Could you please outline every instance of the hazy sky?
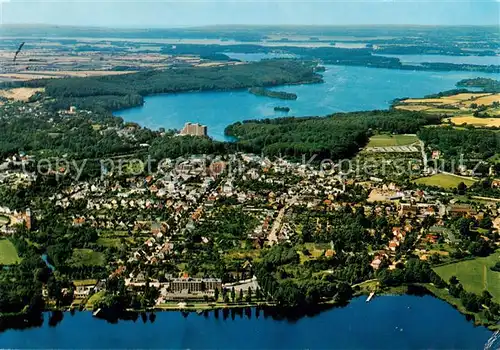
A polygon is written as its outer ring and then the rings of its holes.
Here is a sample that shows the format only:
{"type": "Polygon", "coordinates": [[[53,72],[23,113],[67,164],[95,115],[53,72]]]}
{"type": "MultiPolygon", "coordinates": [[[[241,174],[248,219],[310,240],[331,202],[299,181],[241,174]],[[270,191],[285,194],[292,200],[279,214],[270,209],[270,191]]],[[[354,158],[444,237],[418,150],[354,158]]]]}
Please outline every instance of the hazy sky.
{"type": "Polygon", "coordinates": [[[0,0],[3,11],[3,23],[13,23],[105,26],[118,27],[163,27],[226,24],[326,24],[336,25],[355,24],[413,24],[442,25],[469,24],[500,24],[500,0],[384,0],[365,0],[361,1],[351,0],[308,0],[254,0],[250,1],[240,0],[189,0],[185,1],[155,0],[102,0],[0,0]]]}

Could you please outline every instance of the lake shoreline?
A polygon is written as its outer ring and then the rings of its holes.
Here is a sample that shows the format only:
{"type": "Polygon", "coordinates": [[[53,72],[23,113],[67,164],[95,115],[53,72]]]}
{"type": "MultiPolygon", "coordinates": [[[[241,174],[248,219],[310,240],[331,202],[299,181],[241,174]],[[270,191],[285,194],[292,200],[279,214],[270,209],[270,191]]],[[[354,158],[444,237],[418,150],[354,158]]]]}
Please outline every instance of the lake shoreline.
{"type": "MultiPolygon", "coordinates": [[[[377,110],[388,109],[394,99],[406,96],[416,96],[420,97],[456,88],[456,83],[465,78],[497,78],[491,74],[464,72],[445,72],[437,73],[408,71],[383,68],[342,66],[338,65],[325,65],[326,72],[317,73],[322,77],[322,83],[292,84],[279,85],[267,88],[272,91],[279,91],[296,94],[298,100],[288,100],[285,105],[291,109],[287,116],[293,117],[316,116],[323,116],[340,112],[350,112],[364,110],[377,110]],[[352,98],[354,93],[357,98],[352,98]]],[[[181,129],[187,121],[208,126],[208,135],[219,142],[227,140],[224,130],[227,126],[239,121],[259,119],[271,119],[285,117],[285,113],[273,110],[280,100],[250,94],[246,88],[237,90],[223,91],[197,91],[148,95],[141,106],[114,111],[114,115],[122,118],[127,122],[135,122],[152,130],[165,129],[181,129]]]]}
{"type": "MultiPolygon", "coordinates": [[[[345,307],[355,300],[370,295],[370,289],[362,288],[354,293],[351,299],[343,304],[333,299],[323,301],[317,304],[305,307],[281,307],[272,302],[228,303],[187,303],[186,305],[172,304],[159,305],[145,309],[131,309],[112,311],[105,311],[100,315],[95,315],[95,309],[84,308],[79,310],[75,307],[53,308],[47,308],[36,314],[21,313],[4,315],[0,315],[0,334],[11,329],[27,329],[40,327],[43,323],[40,318],[41,313],[69,313],[82,312],[93,313],[95,319],[102,319],[114,324],[123,321],[135,319],[140,315],[162,313],[180,313],[186,316],[191,313],[203,314],[209,312],[233,312],[237,310],[255,309],[264,310],[282,318],[293,320],[297,320],[324,312],[332,309],[345,307]]],[[[475,325],[493,331],[500,330],[500,325],[486,322],[475,314],[466,311],[459,303],[455,303],[432,284],[406,284],[401,286],[389,287],[377,291],[372,300],[378,297],[403,296],[414,296],[419,297],[430,296],[454,308],[463,317],[468,321],[472,321],[475,325]]],[[[366,281],[359,284],[360,285],[375,281],[366,281]]]]}
{"type": "Polygon", "coordinates": [[[383,295],[366,304],[366,296],[354,298],[349,304],[342,307],[324,307],[321,312],[307,314],[300,318],[281,314],[270,308],[245,308],[195,312],[148,312],[129,314],[124,321],[108,321],[96,318],[89,312],[75,312],[71,313],[55,312],[40,314],[40,321],[37,327],[6,331],[2,333],[2,347],[9,348],[75,348],[75,339],[79,339],[77,347],[90,349],[141,348],[162,349],[166,348],[255,349],[269,348],[274,349],[368,349],[372,348],[383,349],[476,349],[483,348],[485,343],[495,343],[495,333],[483,327],[475,327],[454,309],[440,300],[428,295],[420,297],[409,295],[387,296],[383,295]],[[81,337],[82,329],[92,337],[81,337]]]}

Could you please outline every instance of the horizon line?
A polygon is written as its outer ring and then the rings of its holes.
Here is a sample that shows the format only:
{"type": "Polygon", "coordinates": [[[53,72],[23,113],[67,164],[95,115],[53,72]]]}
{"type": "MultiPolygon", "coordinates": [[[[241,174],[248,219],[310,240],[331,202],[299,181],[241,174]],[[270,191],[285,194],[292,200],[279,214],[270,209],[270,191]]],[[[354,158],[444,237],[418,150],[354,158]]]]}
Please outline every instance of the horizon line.
{"type": "Polygon", "coordinates": [[[498,24],[401,24],[389,23],[383,24],[377,23],[355,24],[357,23],[347,24],[233,24],[208,24],[169,26],[155,25],[147,27],[143,26],[123,25],[125,26],[107,25],[80,25],[64,24],[42,23],[0,23],[0,28],[5,27],[34,27],[39,26],[59,28],[60,27],[64,28],[101,29],[139,30],[162,29],[198,29],[218,27],[265,27],[269,28],[290,27],[290,28],[297,27],[334,27],[338,28],[347,27],[430,27],[428,28],[437,27],[500,27],[500,19],[498,24]]]}

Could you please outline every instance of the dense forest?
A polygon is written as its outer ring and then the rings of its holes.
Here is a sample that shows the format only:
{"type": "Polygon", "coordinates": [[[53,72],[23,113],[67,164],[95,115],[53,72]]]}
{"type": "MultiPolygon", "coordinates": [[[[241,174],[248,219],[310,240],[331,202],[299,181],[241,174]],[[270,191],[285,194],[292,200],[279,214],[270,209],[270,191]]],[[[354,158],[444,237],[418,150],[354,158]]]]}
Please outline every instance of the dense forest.
{"type": "Polygon", "coordinates": [[[84,171],[83,176],[90,177],[99,176],[101,171],[98,159],[127,155],[134,155],[142,160],[148,154],[154,159],[174,158],[194,154],[217,154],[226,153],[234,149],[236,145],[228,143],[218,142],[209,138],[188,136],[180,137],[174,137],[175,131],[154,131],[144,128],[132,123],[126,123],[120,118],[98,113],[77,112],[69,117],[49,110],[43,104],[33,108],[32,113],[25,113],[20,103],[0,108],[0,158],[4,159],[8,157],[25,153],[37,157],[60,159],[61,163],[77,161],[73,166],[83,166],[84,171]]]}
{"type": "Polygon", "coordinates": [[[263,152],[269,155],[286,155],[296,157],[304,155],[309,156],[316,155],[322,158],[338,159],[351,157],[362,147],[367,143],[369,137],[373,131],[386,131],[394,133],[416,133],[422,126],[439,123],[439,117],[426,115],[420,113],[395,110],[379,111],[344,113],[335,114],[325,117],[297,118],[295,117],[246,121],[233,124],[226,128],[226,134],[238,138],[238,145],[256,153],[263,152]]]}
{"type": "Polygon", "coordinates": [[[45,157],[60,157],[64,155],[69,159],[94,158],[112,154],[126,153],[133,149],[138,142],[144,142],[152,138],[154,133],[146,129],[138,129],[136,141],[119,136],[117,132],[122,125],[122,119],[94,113],[91,117],[84,114],[73,115],[72,118],[67,118],[56,113],[48,113],[44,107],[39,107],[32,112],[38,114],[35,119],[32,113],[23,113],[22,105],[14,106],[0,109],[0,158],[23,152],[35,153],[42,152],[45,157]],[[100,129],[108,128],[105,132],[100,129]]]}
{"type": "Polygon", "coordinates": [[[302,61],[288,60],[270,60],[266,61],[218,67],[193,67],[141,72],[121,75],[94,77],[40,80],[22,83],[4,84],[0,87],[6,87],[22,85],[33,87],[44,86],[47,95],[56,99],[52,103],[53,109],[65,109],[72,105],[81,109],[96,110],[115,110],[139,105],[143,103],[143,96],[152,94],[212,90],[231,90],[254,87],[272,86],[299,83],[322,83],[322,77],[314,72],[315,63],[302,61]]]}
{"type": "Polygon", "coordinates": [[[491,130],[477,129],[458,129],[451,127],[437,127],[435,128],[423,128],[419,131],[418,136],[430,149],[441,151],[446,161],[447,170],[452,170],[452,166],[456,167],[462,162],[466,165],[477,164],[477,160],[485,160],[500,152],[500,145],[497,132],[491,130]]]}

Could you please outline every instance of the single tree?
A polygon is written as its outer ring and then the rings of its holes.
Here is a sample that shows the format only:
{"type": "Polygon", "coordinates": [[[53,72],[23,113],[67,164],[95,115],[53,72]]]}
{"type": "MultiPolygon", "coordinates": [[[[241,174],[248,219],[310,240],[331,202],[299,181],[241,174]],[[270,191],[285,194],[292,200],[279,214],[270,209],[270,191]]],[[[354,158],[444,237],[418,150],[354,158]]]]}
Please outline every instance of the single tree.
{"type": "Polygon", "coordinates": [[[247,303],[251,303],[252,299],[252,288],[250,287],[248,287],[247,294],[246,293],[246,298],[245,298],[247,303]]]}
{"type": "Polygon", "coordinates": [[[257,287],[255,295],[256,299],[259,300],[262,298],[262,293],[260,288],[258,287],[257,287]]]}
{"type": "Polygon", "coordinates": [[[236,295],[234,287],[232,287],[231,292],[231,299],[234,304],[236,297],[236,295]]]}

